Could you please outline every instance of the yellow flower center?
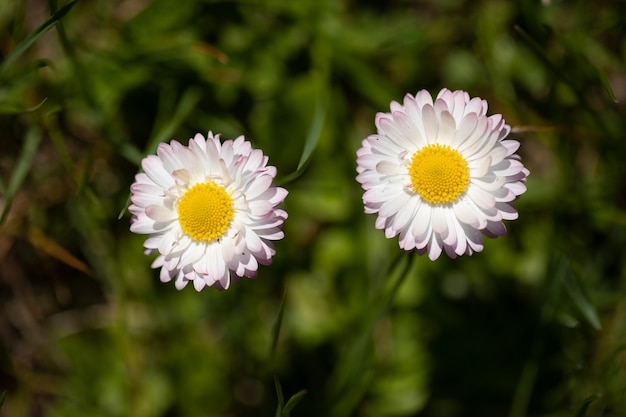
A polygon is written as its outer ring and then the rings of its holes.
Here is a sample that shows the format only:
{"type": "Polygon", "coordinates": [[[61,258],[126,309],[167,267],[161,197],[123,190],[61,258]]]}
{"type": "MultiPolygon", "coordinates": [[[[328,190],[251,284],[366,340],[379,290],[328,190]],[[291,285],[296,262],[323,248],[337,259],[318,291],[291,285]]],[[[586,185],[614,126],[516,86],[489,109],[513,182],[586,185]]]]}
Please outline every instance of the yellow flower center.
{"type": "Polygon", "coordinates": [[[419,194],[422,199],[431,204],[444,204],[453,202],[466,190],[469,184],[469,169],[466,161],[458,151],[446,145],[432,144],[426,146],[415,152],[411,159],[408,170],[413,190],[419,194]]]}
{"type": "Polygon", "coordinates": [[[228,227],[234,215],[233,203],[232,199],[224,188],[212,182],[199,183],[188,189],[180,198],[177,205],[178,217],[179,222],[184,233],[197,242],[207,242],[218,238],[224,234],[228,227]]]}

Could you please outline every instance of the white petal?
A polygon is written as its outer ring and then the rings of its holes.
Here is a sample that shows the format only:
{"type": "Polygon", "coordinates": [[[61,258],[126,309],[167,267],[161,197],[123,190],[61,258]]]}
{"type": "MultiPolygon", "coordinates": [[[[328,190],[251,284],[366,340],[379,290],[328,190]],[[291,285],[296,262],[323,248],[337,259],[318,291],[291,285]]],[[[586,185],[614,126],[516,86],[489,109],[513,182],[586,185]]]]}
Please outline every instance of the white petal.
{"type": "Polygon", "coordinates": [[[496,202],[492,194],[472,184],[470,184],[467,191],[467,194],[472,201],[478,206],[484,209],[488,209],[494,207],[496,202]]]}
{"type": "Polygon", "coordinates": [[[145,212],[148,217],[158,222],[167,222],[172,221],[177,219],[177,213],[174,211],[164,206],[160,205],[151,205],[145,208],[145,212]]]}
{"type": "Polygon", "coordinates": [[[435,235],[430,242],[429,246],[428,247],[428,253],[429,259],[433,261],[435,260],[441,255],[442,251],[442,246],[435,235]]]}
{"type": "Polygon", "coordinates": [[[418,205],[416,214],[412,225],[413,235],[417,237],[425,234],[430,228],[432,212],[432,208],[426,203],[423,202],[418,205]]]}
{"type": "Polygon", "coordinates": [[[456,149],[460,149],[465,142],[471,137],[478,124],[478,118],[474,114],[465,116],[459,123],[457,121],[458,127],[454,134],[454,139],[450,145],[456,149]]]}
{"type": "Polygon", "coordinates": [[[439,128],[439,122],[433,106],[427,105],[422,108],[422,121],[424,130],[425,138],[428,144],[435,143],[437,136],[439,128]]]}
{"type": "Polygon", "coordinates": [[[193,285],[195,290],[199,292],[207,285],[203,279],[197,278],[198,279],[193,279],[193,285]]]}
{"type": "Polygon", "coordinates": [[[453,207],[454,213],[457,219],[463,223],[470,225],[477,228],[482,228],[486,226],[486,221],[481,218],[480,214],[473,210],[471,206],[467,202],[464,197],[463,199],[457,202],[453,207]]]}
{"type": "Polygon", "coordinates": [[[165,170],[162,162],[156,155],[150,155],[142,161],[142,167],[146,174],[152,181],[163,189],[167,189],[175,185],[174,180],[170,174],[170,173],[165,170]]]}
{"type": "Polygon", "coordinates": [[[454,119],[450,113],[446,110],[441,113],[440,118],[441,118],[439,131],[438,136],[438,143],[446,145],[452,145],[455,136],[456,128],[456,123],[454,119]]]}
{"type": "Polygon", "coordinates": [[[419,200],[416,198],[409,198],[406,202],[398,211],[391,221],[391,226],[393,230],[397,231],[409,228],[411,223],[412,219],[416,214],[419,200]]]}
{"type": "Polygon", "coordinates": [[[403,166],[399,164],[388,161],[380,161],[376,166],[376,172],[382,175],[406,175],[407,169],[403,166]]]}
{"type": "Polygon", "coordinates": [[[431,219],[433,231],[438,234],[443,235],[447,235],[448,231],[448,226],[445,213],[446,209],[441,207],[434,207],[432,210],[432,215],[431,219]]]}

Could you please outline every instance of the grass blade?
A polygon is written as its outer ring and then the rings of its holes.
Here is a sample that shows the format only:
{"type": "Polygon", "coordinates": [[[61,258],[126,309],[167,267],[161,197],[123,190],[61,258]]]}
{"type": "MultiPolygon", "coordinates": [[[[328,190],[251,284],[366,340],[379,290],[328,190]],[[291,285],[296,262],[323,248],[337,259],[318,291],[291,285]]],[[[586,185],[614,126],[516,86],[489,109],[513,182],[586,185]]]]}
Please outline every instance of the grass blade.
{"type": "Polygon", "coordinates": [[[277,402],[278,402],[275,416],[277,417],[281,417],[283,408],[284,406],[284,397],[281,385],[279,380],[277,376],[275,374],[274,377],[274,381],[277,397],[277,402]]]}
{"type": "Polygon", "coordinates": [[[371,353],[372,343],[372,335],[376,326],[389,311],[399,290],[408,276],[415,276],[418,263],[418,257],[407,253],[400,253],[398,259],[390,264],[391,269],[387,275],[386,282],[390,283],[390,288],[385,289],[383,297],[368,301],[363,316],[362,327],[357,338],[352,345],[348,347],[349,353],[345,355],[345,360],[339,363],[331,377],[330,396],[334,410],[333,415],[348,415],[365,394],[366,374],[363,364],[367,362],[368,357],[371,353]]]}
{"type": "Polygon", "coordinates": [[[0,216],[0,226],[2,226],[6,220],[11,207],[14,196],[24,180],[29,170],[38,147],[42,136],[40,129],[38,127],[34,127],[27,133],[21,153],[18,159],[10,180],[6,190],[5,199],[5,205],[0,216]]]}
{"type": "Polygon", "coordinates": [[[586,398],[583,403],[576,415],[576,417],[584,417],[586,414],[588,409],[592,402],[599,398],[601,394],[595,394],[591,396],[586,398]]]}
{"type": "Polygon", "coordinates": [[[579,281],[570,270],[570,273],[566,275],[564,284],[569,295],[574,304],[583,316],[595,330],[601,330],[601,324],[597,311],[589,299],[579,281]]]}
{"type": "Polygon", "coordinates": [[[52,257],[57,259],[66,265],[74,269],[82,272],[89,276],[93,276],[94,275],[88,265],[83,262],[62,246],[51,238],[45,235],[41,229],[32,228],[27,235],[28,240],[33,246],[52,257]]]}
{"type": "Polygon", "coordinates": [[[287,402],[284,407],[282,411],[282,416],[285,417],[289,417],[290,413],[293,409],[302,399],[307,392],[306,390],[301,390],[292,396],[287,402]]]}
{"type": "Polygon", "coordinates": [[[8,106],[4,107],[0,107],[0,114],[22,114],[31,113],[36,111],[40,109],[47,100],[47,98],[44,98],[40,103],[33,107],[27,108],[12,107],[8,106]]]}
{"type": "Polygon", "coordinates": [[[598,68],[595,68],[597,75],[598,78],[600,82],[611,99],[614,103],[618,103],[619,101],[616,96],[611,85],[607,76],[604,72],[598,68]]]}
{"type": "Polygon", "coordinates": [[[321,94],[317,101],[315,112],[309,129],[305,141],[302,154],[296,169],[293,173],[287,175],[281,180],[276,182],[280,185],[283,185],[296,179],[303,173],[311,159],[313,152],[317,146],[324,123],[328,108],[328,99],[325,94],[321,94]]]}
{"type": "Polygon", "coordinates": [[[193,88],[188,88],[185,92],[179,102],[175,112],[170,121],[157,133],[153,137],[146,147],[146,153],[153,153],[156,149],[159,143],[166,141],[172,138],[174,133],[194,109],[201,98],[202,95],[199,89],[193,88]]]}
{"type": "Polygon", "coordinates": [[[61,8],[57,11],[31,34],[19,44],[16,47],[6,58],[0,65],[0,75],[4,70],[4,69],[14,61],[21,55],[35,42],[44,34],[59,22],[70,10],[76,4],[77,0],[73,0],[61,8]]]}
{"type": "Polygon", "coordinates": [[[272,327],[272,340],[270,352],[270,363],[272,363],[275,356],[275,353],[280,333],[280,331],[284,314],[284,310],[287,291],[285,290],[280,304],[279,311],[277,316],[276,321],[272,327]]]}

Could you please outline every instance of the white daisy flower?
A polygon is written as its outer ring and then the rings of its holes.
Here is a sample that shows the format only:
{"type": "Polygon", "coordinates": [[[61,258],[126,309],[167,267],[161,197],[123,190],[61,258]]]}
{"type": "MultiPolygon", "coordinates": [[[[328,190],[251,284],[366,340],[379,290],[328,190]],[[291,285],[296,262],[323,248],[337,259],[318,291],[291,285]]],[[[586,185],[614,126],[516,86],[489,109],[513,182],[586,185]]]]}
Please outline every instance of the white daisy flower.
{"type": "Polygon", "coordinates": [[[160,269],[161,282],[175,281],[176,289],[183,289],[190,280],[198,292],[206,286],[214,286],[219,289],[228,289],[232,280],[236,281],[243,277],[255,278],[258,264],[269,265],[275,250],[271,242],[283,238],[282,225],[288,213],[275,207],[286,198],[287,190],[273,185],[276,167],[266,165],[269,159],[259,150],[253,149],[243,136],[220,143],[220,136],[209,132],[206,140],[200,133],[190,140],[188,148],[173,140],[170,144],[160,143],[156,155],[149,155],[142,162],[143,173],[138,173],[131,187],[132,196],[129,211],[133,214],[131,232],[150,235],[144,243],[147,254],[160,253],[151,266],[160,269]]]}
{"type": "Polygon", "coordinates": [[[415,250],[420,254],[427,253],[431,260],[437,259],[443,251],[452,258],[465,254],[470,255],[483,249],[483,234],[493,238],[506,233],[503,220],[514,220],[519,216],[511,203],[526,190],[525,181],[529,172],[515,153],[520,144],[514,140],[504,140],[511,130],[500,114],[487,116],[487,102],[479,98],[472,98],[465,92],[442,89],[434,100],[426,90],[419,91],[415,96],[406,94],[403,104],[391,102],[391,113],[378,113],[376,119],[377,133],[366,138],[357,152],[357,179],[365,191],[363,197],[365,213],[377,213],[376,228],[384,229],[387,239],[399,235],[399,246],[406,251],[415,250]]]}

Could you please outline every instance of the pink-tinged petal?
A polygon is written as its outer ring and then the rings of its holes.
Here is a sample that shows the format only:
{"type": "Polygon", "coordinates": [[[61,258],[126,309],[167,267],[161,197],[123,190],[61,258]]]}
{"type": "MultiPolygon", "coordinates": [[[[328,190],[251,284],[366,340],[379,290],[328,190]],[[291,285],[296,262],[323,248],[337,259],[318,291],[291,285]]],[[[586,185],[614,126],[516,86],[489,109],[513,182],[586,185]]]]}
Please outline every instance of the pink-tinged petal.
{"type": "Polygon", "coordinates": [[[273,178],[269,176],[258,176],[254,181],[250,182],[249,186],[245,193],[246,199],[251,200],[255,199],[267,190],[272,184],[273,178]]]}
{"type": "Polygon", "coordinates": [[[482,234],[479,230],[467,226],[463,226],[467,239],[468,247],[472,249],[475,252],[480,252],[484,249],[482,234]]]}
{"type": "Polygon", "coordinates": [[[142,167],[146,175],[157,185],[164,189],[167,189],[175,185],[174,180],[169,172],[166,171],[161,161],[158,157],[153,155],[150,155],[142,161],[142,167]]]}
{"type": "MultiPolygon", "coordinates": [[[[385,229],[386,231],[387,225],[387,218],[386,218],[382,216],[378,216],[376,219],[375,224],[375,228],[381,230],[385,229]]],[[[375,213],[377,211],[375,211],[371,213],[375,213]]]]}
{"type": "Polygon", "coordinates": [[[160,281],[164,283],[170,282],[176,275],[178,271],[171,271],[165,268],[161,268],[159,275],[160,281]]]}
{"type": "MultiPolygon", "coordinates": [[[[144,209],[149,206],[154,205],[165,205],[165,198],[158,194],[146,194],[143,193],[131,195],[131,202],[136,206],[140,208],[144,209]]],[[[135,210],[135,208],[132,209],[135,210]]]]}
{"type": "Polygon", "coordinates": [[[466,156],[466,160],[469,161],[478,160],[483,158],[491,151],[498,140],[498,131],[490,131],[488,135],[484,137],[479,141],[462,153],[466,156]]]}
{"type": "Polygon", "coordinates": [[[224,290],[225,290],[229,289],[231,281],[230,277],[230,273],[228,273],[226,274],[220,278],[219,283],[220,288],[224,290]]]}
{"type": "Polygon", "coordinates": [[[515,175],[521,172],[523,172],[524,168],[523,164],[519,161],[512,159],[505,160],[506,164],[500,164],[494,167],[493,166],[493,170],[497,175],[504,176],[510,176],[515,175]]]}
{"type": "Polygon", "coordinates": [[[451,146],[457,149],[461,148],[464,143],[471,137],[478,124],[478,117],[472,114],[464,117],[457,123],[458,127],[454,133],[454,137],[451,143],[451,146]]]}
{"type": "Polygon", "coordinates": [[[450,110],[448,103],[446,100],[439,98],[435,100],[434,105],[435,112],[438,116],[439,115],[443,112],[449,112],[450,110]]]}
{"type": "Polygon", "coordinates": [[[135,196],[140,195],[146,197],[154,197],[156,198],[164,196],[164,192],[163,188],[155,184],[149,183],[137,183],[137,182],[131,185],[131,191],[135,196]]]}
{"type": "Polygon", "coordinates": [[[392,113],[396,111],[402,111],[403,107],[404,106],[396,101],[392,101],[390,104],[390,109],[392,113]]]}
{"type": "MultiPolygon", "coordinates": [[[[475,150],[481,148],[484,138],[488,136],[489,123],[487,117],[477,117],[476,124],[474,128],[470,134],[458,147],[458,151],[465,156],[471,156],[475,150]]],[[[476,117],[472,114],[471,114],[465,117],[476,117]]]]}
{"type": "MultiPolygon", "coordinates": [[[[431,239],[433,239],[434,233],[431,227],[428,227],[424,232],[423,234],[414,236],[416,240],[415,242],[415,246],[418,251],[421,251],[427,248],[430,243],[431,239]]],[[[425,252],[420,252],[423,253],[425,252]]]]}
{"type": "MultiPolygon", "coordinates": [[[[191,149],[195,151],[196,149],[201,152],[201,153],[206,154],[206,140],[202,134],[198,133],[197,134],[196,133],[192,139],[191,137],[189,143],[190,149],[191,149]]],[[[212,137],[212,133],[210,131],[209,133],[209,137],[212,137]]]]}
{"type": "Polygon", "coordinates": [[[144,248],[152,250],[157,250],[157,249],[165,234],[166,233],[154,233],[147,237],[145,241],[144,242],[144,248]]]}
{"type": "MultiPolygon", "coordinates": [[[[140,172],[135,175],[135,183],[131,185],[131,191],[133,186],[141,184],[150,185],[156,185],[158,186],[147,174],[143,172],[140,172]]],[[[159,185],[159,188],[163,188],[161,187],[159,185]]]]}
{"type": "Polygon", "coordinates": [[[428,105],[432,106],[433,105],[433,101],[432,97],[428,91],[426,90],[421,90],[416,94],[415,99],[416,102],[420,108],[425,107],[423,106],[428,105]]]}
{"type": "Polygon", "coordinates": [[[394,120],[394,117],[386,115],[384,117],[380,117],[377,124],[379,132],[382,135],[388,140],[401,147],[406,146],[411,143],[410,131],[403,129],[403,126],[398,126],[394,120]]]}
{"type": "Polygon", "coordinates": [[[135,216],[130,226],[130,230],[134,233],[141,234],[148,234],[156,232],[154,225],[154,221],[146,216],[135,216]]]}
{"type": "Polygon", "coordinates": [[[194,288],[197,292],[199,292],[203,290],[206,285],[205,281],[203,279],[197,278],[192,280],[194,288]]]}
{"type": "Polygon", "coordinates": [[[267,200],[273,207],[283,202],[287,195],[288,195],[288,191],[286,189],[279,187],[271,187],[266,190],[261,194],[255,197],[257,199],[267,200]]]}
{"type": "MultiPolygon", "coordinates": [[[[157,154],[159,161],[167,172],[170,173],[175,170],[179,169],[183,166],[175,153],[173,152],[171,144],[160,143],[157,148],[157,154]]],[[[171,142],[179,143],[175,141],[171,142]]]]}
{"type": "Polygon", "coordinates": [[[469,101],[469,96],[466,92],[462,91],[456,91],[453,95],[453,103],[451,112],[453,116],[457,122],[458,125],[466,116],[465,109],[466,105],[469,101]]]}
{"type": "Polygon", "coordinates": [[[526,192],[527,188],[525,184],[520,182],[516,182],[512,183],[509,183],[504,186],[506,187],[512,191],[516,196],[518,196],[526,192]]]}
{"type": "Polygon", "coordinates": [[[163,233],[157,248],[160,254],[167,255],[171,253],[177,243],[177,237],[175,233],[170,232],[168,233],[163,233]]]}
{"type": "Polygon", "coordinates": [[[455,259],[457,256],[456,252],[455,251],[455,246],[447,245],[444,243],[443,249],[447,256],[451,258],[451,259],[455,259]]]}
{"type": "Polygon", "coordinates": [[[244,136],[240,135],[242,136],[237,137],[232,143],[234,152],[241,155],[245,156],[249,156],[253,150],[252,146],[250,142],[245,140],[244,136]]]}
{"type": "Polygon", "coordinates": [[[444,215],[447,228],[447,233],[441,235],[442,241],[445,245],[456,249],[458,237],[457,232],[457,221],[454,217],[454,212],[450,210],[442,210],[444,215]]]}
{"type": "Polygon", "coordinates": [[[386,217],[390,217],[396,213],[404,206],[408,203],[411,197],[401,190],[398,193],[394,193],[393,197],[385,201],[382,205],[379,211],[382,216],[386,217]]]}
{"type": "Polygon", "coordinates": [[[409,228],[412,219],[416,214],[418,206],[418,199],[414,198],[409,198],[405,204],[401,207],[391,221],[391,228],[396,231],[404,230],[409,228]]]}
{"type": "Polygon", "coordinates": [[[467,104],[465,110],[465,114],[473,113],[479,116],[485,115],[487,110],[487,105],[484,101],[479,98],[472,98],[467,104]]]}
{"type": "Polygon", "coordinates": [[[456,219],[452,219],[452,223],[454,227],[457,238],[455,252],[457,255],[461,256],[467,252],[468,243],[467,242],[467,238],[463,227],[456,219]]]}
{"type": "Polygon", "coordinates": [[[263,246],[261,239],[259,238],[257,234],[252,231],[246,231],[245,236],[245,241],[247,246],[252,253],[257,253],[261,251],[263,246]]]}
{"type": "Polygon", "coordinates": [[[416,241],[415,237],[411,234],[411,229],[407,228],[402,230],[399,236],[399,244],[401,249],[408,251],[415,249],[416,245],[416,241]]]}
{"type": "Polygon", "coordinates": [[[510,204],[506,202],[501,202],[496,205],[497,208],[501,214],[503,219],[506,220],[514,220],[518,218],[518,213],[516,209],[510,204]]]}
{"type": "Polygon", "coordinates": [[[177,290],[181,290],[185,288],[189,281],[182,273],[180,273],[178,274],[175,281],[175,286],[177,290]]]}
{"type": "Polygon", "coordinates": [[[248,203],[250,214],[254,216],[263,216],[272,211],[274,207],[271,202],[264,200],[253,200],[248,203]]]}
{"type": "Polygon", "coordinates": [[[507,156],[513,155],[520,147],[520,142],[515,140],[504,140],[500,143],[508,149],[507,156]]]}
{"type": "Polygon", "coordinates": [[[483,233],[487,236],[493,238],[506,234],[506,228],[503,222],[488,222],[488,223],[487,227],[483,230],[483,233]]]}
{"type": "Polygon", "coordinates": [[[394,136],[395,142],[400,146],[406,149],[417,149],[423,146],[427,143],[424,137],[419,133],[419,129],[414,120],[403,111],[401,112],[392,112],[394,125],[397,125],[399,131],[402,132],[402,135],[394,136]]]}
{"type": "Polygon", "coordinates": [[[441,100],[447,103],[452,103],[453,99],[453,95],[454,96],[452,91],[446,88],[442,88],[438,93],[435,99],[437,102],[437,100],[441,100]]]}

